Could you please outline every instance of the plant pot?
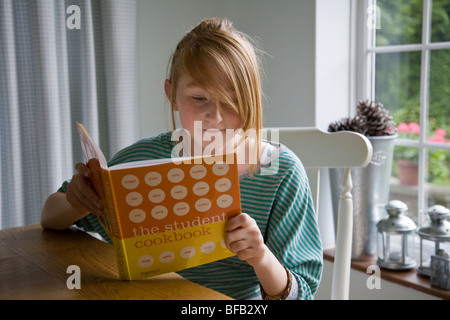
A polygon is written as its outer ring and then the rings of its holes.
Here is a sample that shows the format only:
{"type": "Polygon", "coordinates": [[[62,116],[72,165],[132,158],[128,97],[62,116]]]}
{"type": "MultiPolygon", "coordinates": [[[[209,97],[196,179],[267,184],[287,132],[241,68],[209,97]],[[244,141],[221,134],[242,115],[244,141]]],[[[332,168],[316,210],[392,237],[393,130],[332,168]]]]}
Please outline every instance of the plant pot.
{"type": "Polygon", "coordinates": [[[415,161],[411,160],[407,160],[399,159],[396,162],[398,173],[400,185],[414,186],[418,185],[418,165],[413,162],[415,161]]]}
{"type": "MultiPolygon", "coordinates": [[[[392,166],[395,135],[393,136],[367,137],[371,143],[373,148],[373,155],[371,161],[367,167],[363,168],[353,168],[351,172],[353,187],[351,191],[353,198],[353,230],[352,253],[352,259],[365,261],[372,260],[376,257],[377,249],[377,231],[376,224],[383,216],[385,212],[385,206],[389,201],[390,179],[392,166]]],[[[340,194],[340,182],[342,179],[344,169],[339,168],[337,169],[330,169],[330,182],[335,224],[335,230],[336,228],[339,196],[340,194]]]]}

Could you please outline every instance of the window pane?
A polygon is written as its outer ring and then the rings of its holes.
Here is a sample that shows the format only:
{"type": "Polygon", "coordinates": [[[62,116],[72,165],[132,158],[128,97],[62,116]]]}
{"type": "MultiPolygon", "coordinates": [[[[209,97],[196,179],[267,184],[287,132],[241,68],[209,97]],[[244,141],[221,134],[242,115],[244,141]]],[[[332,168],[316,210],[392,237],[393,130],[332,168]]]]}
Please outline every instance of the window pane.
{"type": "Polygon", "coordinates": [[[417,222],[418,202],[418,165],[419,149],[415,147],[395,146],[390,188],[390,192],[389,199],[394,200],[400,200],[408,205],[408,215],[417,222]]]}
{"type": "Polygon", "coordinates": [[[450,49],[445,50],[432,50],[430,53],[430,73],[429,96],[428,132],[428,140],[434,142],[450,142],[449,131],[450,133],[450,49]]]}
{"type": "Polygon", "coordinates": [[[439,42],[450,41],[450,0],[433,0],[432,5],[432,16],[431,39],[432,42],[439,42]]]}
{"type": "MultiPolygon", "coordinates": [[[[385,53],[376,54],[375,79],[375,100],[382,103],[389,111],[397,124],[405,123],[411,126],[420,123],[420,74],[421,52],[385,53]]],[[[414,130],[408,138],[413,139],[418,139],[419,135],[414,133],[418,130],[414,130]]]]}
{"type": "Polygon", "coordinates": [[[422,36],[422,18],[423,0],[379,0],[375,3],[380,9],[380,27],[376,33],[376,45],[379,46],[405,44],[420,43],[422,36]]]}
{"type": "Polygon", "coordinates": [[[448,208],[450,207],[450,178],[449,174],[450,170],[450,150],[430,148],[427,153],[428,157],[427,162],[428,167],[427,170],[427,181],[426,185],[427,203],[427,207],[437,204],[443,205],[448,208]]]}

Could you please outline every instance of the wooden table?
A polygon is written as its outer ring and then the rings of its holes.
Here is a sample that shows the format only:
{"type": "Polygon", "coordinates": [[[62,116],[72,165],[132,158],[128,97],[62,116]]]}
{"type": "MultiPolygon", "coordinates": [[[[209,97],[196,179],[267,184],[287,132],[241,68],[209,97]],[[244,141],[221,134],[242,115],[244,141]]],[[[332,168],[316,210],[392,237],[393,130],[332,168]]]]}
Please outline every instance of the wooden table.
{"type": "Polygon", "coordinates": [[[123,281],[118,278],[114,253],[112,246],[76,229],[70,229],[66,231],[54,231],[44,230],[38,225],[4,230],[0,231],[0,300],[7,299],[153,299],[189,299],[193,300],[214,299],[231,299],[226,296],[217,292],[193,283],[174,273],[162,275],[138,281],[123,281]],[[68,278],[72,276],[72,272],[67,273],[67,268],[72,265],[77,265],[80,269],[81,289],[69,289],[67,285],[68,278]]]}

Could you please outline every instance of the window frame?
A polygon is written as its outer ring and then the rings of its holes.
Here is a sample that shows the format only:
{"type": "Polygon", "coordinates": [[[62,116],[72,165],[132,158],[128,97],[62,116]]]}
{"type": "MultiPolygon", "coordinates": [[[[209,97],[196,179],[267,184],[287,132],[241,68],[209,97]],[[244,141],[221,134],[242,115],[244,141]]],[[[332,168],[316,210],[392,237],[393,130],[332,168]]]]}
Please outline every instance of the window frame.
{"type": "Polygon", "coordinates": [[[432,148],[436,148],[446,150],[450,150],[450,144],[447,144],[427,141],[428,111],[429,106],[428,102],[430,66],[430,54],[432,50],[446,49],[450,49],[450,42],[431,42],[432,0],[423,0],[422,25],[422,36],[421,43],[413,44],[388,45],[384,46],[376,46],[376,26],[369,28],[371,21],[367,19],[374,19],[375,23],[377,18],[371,9],[376,8],[376,0],[363,0],[358,3],[358,20],[357,24],[362,32],[359,32],[357,40],[357,49],[359,58],[357,60],[357,79],[360,84],[356,89],[358,100],[375,100],[375,64],[376,54],[381,53],[421,52],[420,92],[420,131],[419,140],[396,139],[395,146],[417,147],[419,151],[417,198],[417,204],[418,210],[417,214],[418,224],[421,225],[426,221],[427,201],[426,183],[427,175],[427,152],[432,148]]]}

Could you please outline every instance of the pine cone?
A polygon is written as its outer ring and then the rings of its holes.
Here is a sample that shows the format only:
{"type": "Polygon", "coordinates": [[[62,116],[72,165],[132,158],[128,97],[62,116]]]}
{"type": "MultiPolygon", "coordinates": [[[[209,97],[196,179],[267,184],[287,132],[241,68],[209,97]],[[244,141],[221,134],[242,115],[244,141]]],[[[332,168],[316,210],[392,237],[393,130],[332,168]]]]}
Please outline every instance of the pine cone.
{"type": "Polygon", "coordinates": [[[370,102],[367,100],[365,101],[361,101],[357,106],[357,113],[355,118],[359,118],[361,123],[364,125],[364,131],[366,136],[379,136],[392,135],[396,133],[396,127],[395,123],[392,119],[392,116],[390,116],[388,110],[384,108],[383,104],[379,103],[370,102]]]}
{"type": "Polygon", "coordinates": [[[396,125],[389,114],[388,110],[384,108],[383,104],[371,102],[367,101],[360,101],[357,107],[356,117],[352,118],[344,118],[336,122],[330,124],[328,128],[328,132],[347,131],[351,131],[360,133],[366,136],[384,136],[397,134],[396,125]]]}
{"type": "Polygon", "coordinates": [[[344,118],[338,121],[331,123],[328,128],[328,132],[349,131],[357,132],[362,133],[361,130],[363,130],[364,126],[362,126],[359,120],[360,119],[354,118],[344,118]]]}

